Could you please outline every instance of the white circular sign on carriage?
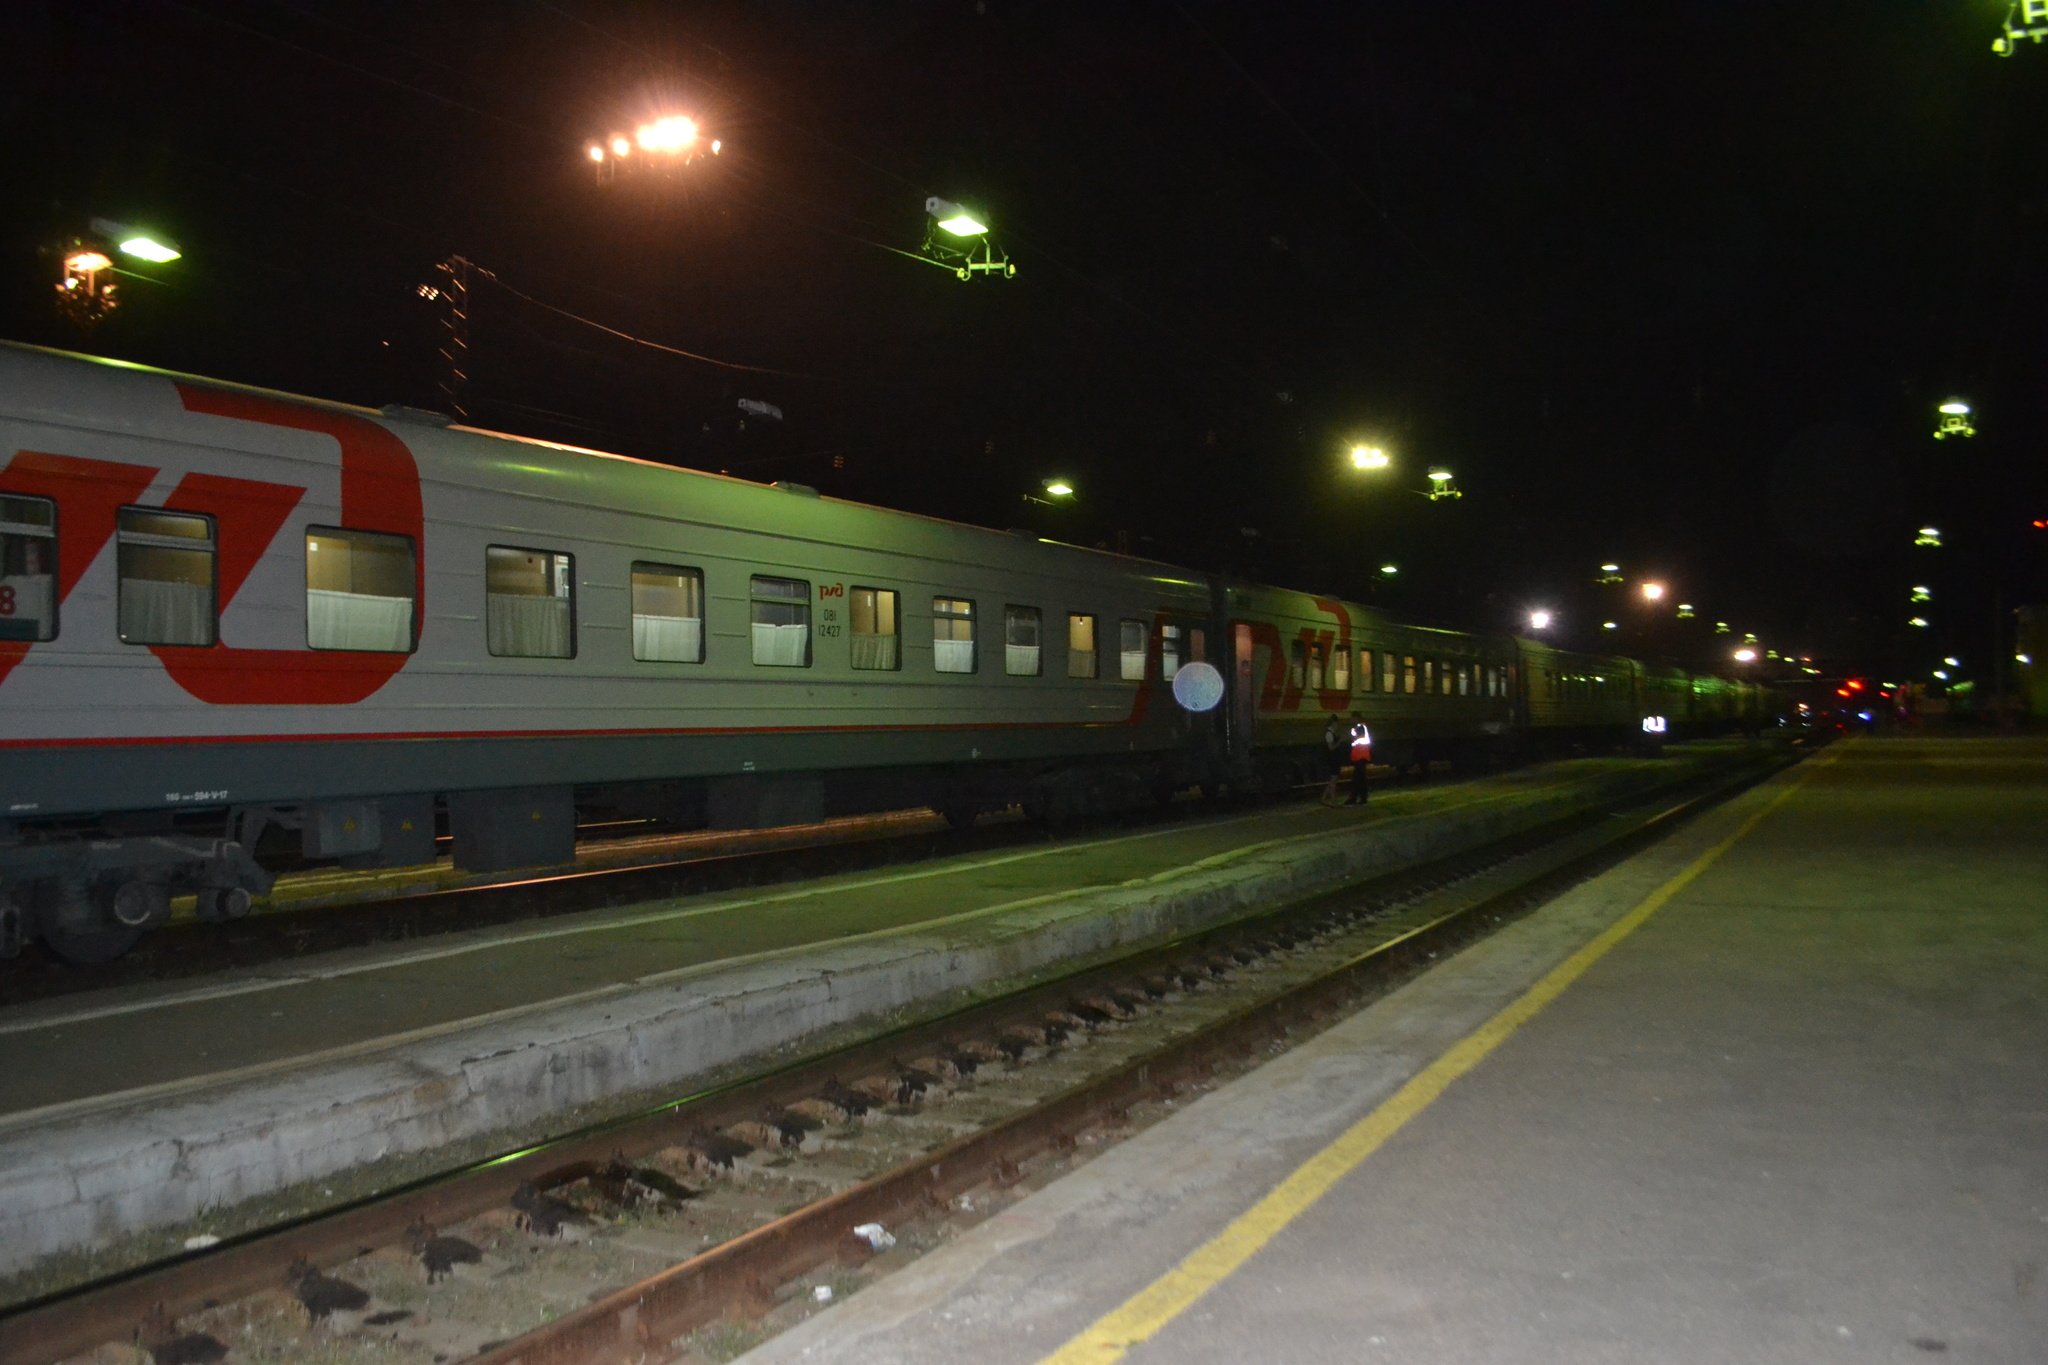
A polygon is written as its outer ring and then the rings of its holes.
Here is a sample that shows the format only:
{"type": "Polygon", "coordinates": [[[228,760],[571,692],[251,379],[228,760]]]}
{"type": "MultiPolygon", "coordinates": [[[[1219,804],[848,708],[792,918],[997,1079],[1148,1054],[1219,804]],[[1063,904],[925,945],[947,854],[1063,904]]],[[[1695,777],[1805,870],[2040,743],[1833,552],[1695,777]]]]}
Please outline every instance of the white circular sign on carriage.
{"type": "Polygon", "coordinates": [[[1186,710],[1198,713],[1210,711],[1221,701],[1225,688],[1222,676],[1214,666],[1205,662],[1196,661],[1185,664],[1177,671],[1172,682],[1172,692],[1177,703],[1186,710]]]}

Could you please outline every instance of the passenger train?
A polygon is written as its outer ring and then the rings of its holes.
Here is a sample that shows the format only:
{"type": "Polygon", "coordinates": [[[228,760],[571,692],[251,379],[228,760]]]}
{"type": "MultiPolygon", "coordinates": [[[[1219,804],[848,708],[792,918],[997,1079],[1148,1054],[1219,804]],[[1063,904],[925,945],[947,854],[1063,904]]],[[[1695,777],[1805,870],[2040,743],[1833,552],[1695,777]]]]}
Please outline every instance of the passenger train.
{"type": "Polygon", "coordinates": [[[284,859],[369,868],[428,863],[444,829],[459,867],[488,871],[569,861],[580,809],[636,813],[690,828],[788,824],[841,813],[932,806],[958,825],[1013,803],[1048,822],[1123,807],[1185,788],[1265,790],[1314,771],[1325,716],[1364,712],[1382,763],[1491,762],[1538,750],[1753,724],[1768,702],[1756,688],[1510,638],[1412,627],[1359,604],[827,498],[801,485],[756,483],[456,426],[430,412],[363,409],[0,343],[0,953],[40,937],[59,955],[86,962],[118,955],[189,892],[209,919],[242,915],[284,859]]]}

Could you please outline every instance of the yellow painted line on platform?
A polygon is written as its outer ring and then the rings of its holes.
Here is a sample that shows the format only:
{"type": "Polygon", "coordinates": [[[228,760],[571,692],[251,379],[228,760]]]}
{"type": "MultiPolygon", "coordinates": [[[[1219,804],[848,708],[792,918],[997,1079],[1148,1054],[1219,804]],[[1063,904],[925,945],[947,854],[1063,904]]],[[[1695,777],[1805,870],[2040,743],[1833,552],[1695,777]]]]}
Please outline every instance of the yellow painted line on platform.
{"type": "Polygon", "coordinates": [[[1169,1271],[1042,1360],[1040,1365],[1111,1365],[1154,1336],[1268,1244],[1291,1223],[1569,987],[1606,954],[1702,874],[1837,756],[1831,751],[1803,764],[1799,777],[1709,849],[1435,1061],[1283,1180],[1275,1189],[1169,1271]]]}

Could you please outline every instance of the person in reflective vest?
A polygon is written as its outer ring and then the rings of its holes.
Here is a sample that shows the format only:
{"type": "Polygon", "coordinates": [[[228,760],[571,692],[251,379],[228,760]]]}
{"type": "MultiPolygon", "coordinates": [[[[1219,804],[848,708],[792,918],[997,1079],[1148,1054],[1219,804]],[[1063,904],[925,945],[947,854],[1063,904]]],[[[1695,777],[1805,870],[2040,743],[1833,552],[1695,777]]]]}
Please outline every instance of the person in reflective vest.
{"type": "Polygon", "coordinates": [[[1370,731],[1361,713],[1354,711],[1349,734],[1349,755],[1352,771],[1350,794],[1345,805],[1366,805],[1369,796],[1367,771],[1372,758],[1372,745],[1370,731]]]}

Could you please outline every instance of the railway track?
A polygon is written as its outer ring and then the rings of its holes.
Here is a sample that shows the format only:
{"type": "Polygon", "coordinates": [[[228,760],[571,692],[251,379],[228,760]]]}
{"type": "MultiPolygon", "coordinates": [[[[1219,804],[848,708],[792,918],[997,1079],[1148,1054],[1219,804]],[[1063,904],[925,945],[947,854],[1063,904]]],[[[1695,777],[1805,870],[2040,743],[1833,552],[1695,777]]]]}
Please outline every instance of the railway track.
{"type": "Polygon", "coordinates": [[[796,1313],[989,1211],[1136,1123],[1385,990],[1437,958],[1600,870],[1761,775],[1753,771],[1648,809],[1571,821],[1072,976],[524,1152],[518,1152],[322,1217],[224,1244],[0,1316],[0,1361],[68,1359],[112,1342],[143,1344],[158,1361],[241,1360],[479,1360],[488,1364],[721,1358],[751,1338],[741,1319],[796,1313]]]}

